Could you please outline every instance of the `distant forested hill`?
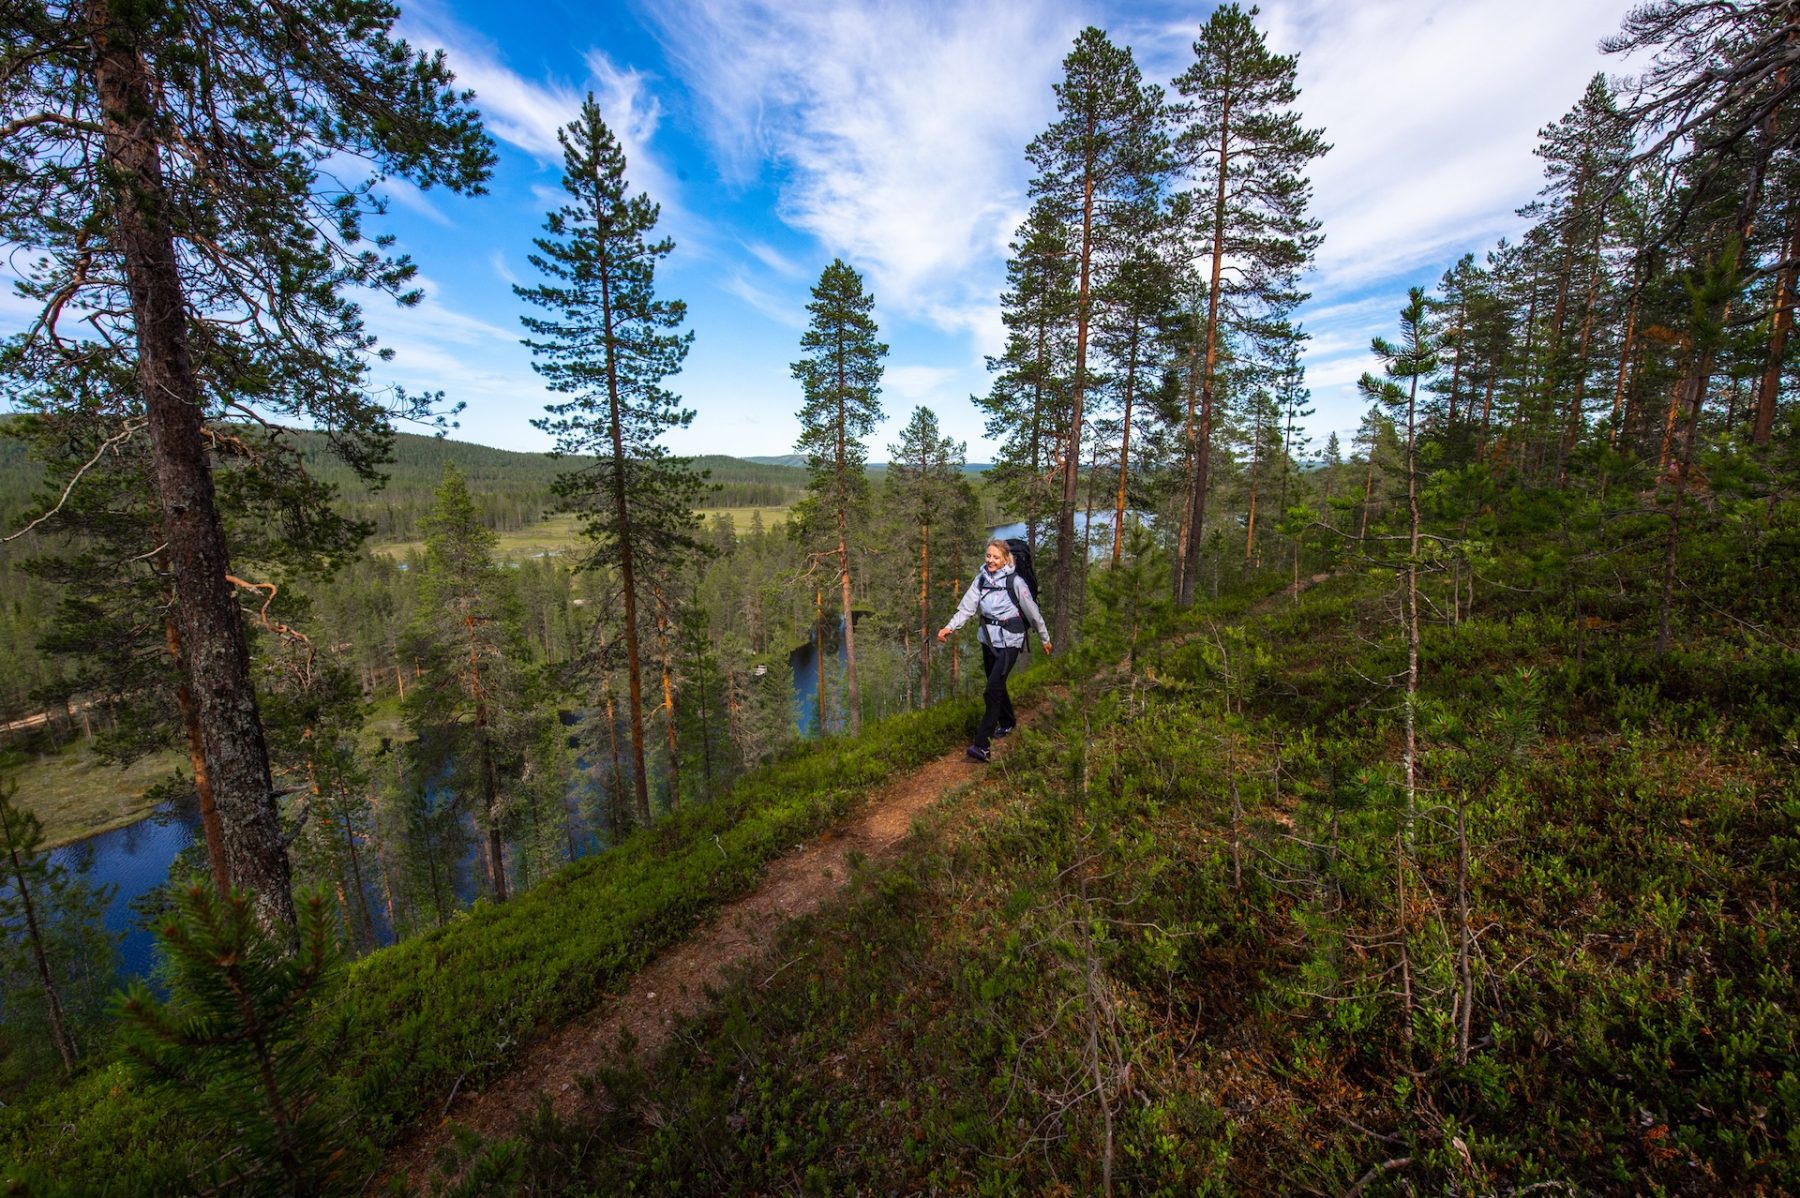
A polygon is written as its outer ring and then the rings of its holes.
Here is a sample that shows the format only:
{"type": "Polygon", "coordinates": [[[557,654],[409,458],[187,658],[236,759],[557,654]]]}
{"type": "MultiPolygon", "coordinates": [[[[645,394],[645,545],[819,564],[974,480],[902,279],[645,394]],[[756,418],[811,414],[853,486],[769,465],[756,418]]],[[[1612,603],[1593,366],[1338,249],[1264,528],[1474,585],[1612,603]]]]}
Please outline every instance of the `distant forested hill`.
{"type": "MultiPolygon", "coordinates": [[[[448,439],[406,434],[396,435],[394,462],[385,469],[390,479],[380,491],[368,488],[330,454],[321,435],[302,432],[308,469],[339,487],[344,510],[374,523],[377,538],[411,539],[416,533],[419,519],[429,508],[445,463],[454,460],[465,476],[484,522],[496,531],[511,531],[534,524],[555,507],[554,479],[579,464],[575,459],[556,459],[547,454],[506,450],[448,439]]],[[[799,498],[806,478],[801,470],[715,455],[695,459],[695,468],[706,471],[718,489],[705,501],[708,507],[784,506],[799,498]]]]}
{"type": "MultiPolygon", "coordinates": [[[[554,479],[577,463],[542,453],[513,451],[445,438],[402,433],[395,436],[394,461],[384,469],[389,479],[379,490],[367,486],[331,454],[323,435],[310,432],[294,432],[309,472],[338,488],[342,510],[373,523],[377,538],[412,539],[420,517],[429,509],[445,463],[453,460],[465,475],[484,521],[497,531],[517,530],[536,522],[555,507],[554,479]]],[[[717,455],[695,458],[695,468],[707,471],[718,490],[706,498],[706,507],[788,506],[802,495],[805,483],[804,469],[717,455]]],[[[0,419],[0,517],[10,521],[30,505],[42,481],[42,470],[28,459],[24,444],[4,434],[5,421],[0,419]]]]}

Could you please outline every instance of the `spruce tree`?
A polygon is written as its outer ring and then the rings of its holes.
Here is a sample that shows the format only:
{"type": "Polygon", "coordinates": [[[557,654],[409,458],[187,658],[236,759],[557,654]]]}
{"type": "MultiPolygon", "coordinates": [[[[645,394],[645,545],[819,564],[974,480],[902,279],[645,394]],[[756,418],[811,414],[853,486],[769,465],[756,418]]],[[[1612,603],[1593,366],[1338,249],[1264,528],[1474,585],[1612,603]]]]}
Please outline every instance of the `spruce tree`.
{"type": "MultiPolygon", "coordinates": [[[[642,615],[650,611],[647,571],[699,551],[695,507],[704,483],[685,458],[672,457],[658,439],[668,430],[687,426],[693,415],[663,383],[680,369],[693,334],[677,332],[685,318],[685,303],[655,298],[655,265],[673,251],[672,239],[651,240],[661,209],[645,194],[629,194],[624,154],[590,93],[578,118],[559,132],[568,202],[549,214],[530,261],[548,281],[515,292],[546,315],[523,317],[536,370],[563,399],[546,407],[550,415],[533,423],[554,436],[557,454],[582,462],[557,478],[557,492],[566,508],[579,514],[586,544],[581,565],[610,579],[619,603],[614,629],[624,643],[634,811],[641,824],[651,819],[645,750],[642,615]]],[[[591,658],[591,677],[604,669],[591,658]]]]}
{"type": "Polygon", "coordinates": [[[860,697],[855,649],[850,546],[850,518],[864,509],[868,497],[865,438],[873,432],[882,415],[879,399],[886,345],[877,340],[878,329],[873,316],[873,297],[864,290],[862,277],[839,258],[824,268],[808,306],[810,324],[801,341],[802,357],[792,365],[793,376],[801,383],[805,400],[798,416],[802,430],[795,448],[806,456],[809,473],[808,495],[797,512],[796,526],[811,545],[825,545],[816,558],[834,557],[842,615],[849,729],[853,735],[860,731],[860,697]]]}
{"type": "MultiPolygon", "coordinates": [[[[411,263],[365,237],[364,220],[384,205],[374,186],[384,174],[476,192],[492,164],[491,147],[441,56],[421,54],[391,35],[399,11],[384,0],[352,0],[309,11],[304,18],[242,0],[203,10],[181,0],[54,5],[30,0],[0,8],[0,43],[8,47],[0,112],[0,238],[25,272],[19,290],[40,312],[0,353],[0,377],[23,407],[53,413],[93,396],[115,436],[147,439],[180,633],[233,883],[253,893],[259,917],[269,926],[294,922],[288,869],[232,571],[232,553],[218,510],[209,425],[223,418],[309,421],[324,429],[356,469],[371,473],[386,454],[392,397],[367,386],[369,337],[345,289],[358,286],[416,303],[411,263]],[[340,183],[347,163],[368,161],[371,177],[340,183]]],[[[419,407],[398,392],[402,414],[419,407]]]]}
{"type": "Polygon", "coordinates": [[[1184,606],[1193,602],[1204,524],[1218,375],[1224,342],[1230,338],[1264,339],[1305,296],[1296,286],[1321,241],[1317,223],[1305,214],[1310,197],[1307,164],[1329,150],[1320,130],[1303,128],[1293,106],[1298,99],[1297,56],[1272,54],[1254,20],[1258,11],[1227,3],[1214,11],[1192,45],[1196,60],[1174,83],[1185,102],[1176,107],[1178,159],[1193,184],[1191,233],[1208,262],[1205,312],[1189,345],[1191,379],[1188,417],[1192,445],[1184,556],[1179,575],[1178,600],[1184,606]]]}
{"type": "Polygon", "coordinates": [[[1096,270],[1103,247],[1130,233],[1130,217],[1154,201],[1166,181],[1168,144],[1161,88],[1145,84],[1129,49],[1114,46],[1103,31],[1091,26],[1081,32],[1063,63],[1064,79],[1056,85],[1058,120],[1030,143],[1026,153],[1035,173],[1030,191],[1065,224],[1075,268],[1073,362],[1067,413],[1059,433],[1061,454],[1056,556],[1052,585],[1054,597],[1053,642],[1067,642],[1075,604],[1075,521],[1087,391],[1095,384],[1088,362],[1097,286],[1096,270]]]}

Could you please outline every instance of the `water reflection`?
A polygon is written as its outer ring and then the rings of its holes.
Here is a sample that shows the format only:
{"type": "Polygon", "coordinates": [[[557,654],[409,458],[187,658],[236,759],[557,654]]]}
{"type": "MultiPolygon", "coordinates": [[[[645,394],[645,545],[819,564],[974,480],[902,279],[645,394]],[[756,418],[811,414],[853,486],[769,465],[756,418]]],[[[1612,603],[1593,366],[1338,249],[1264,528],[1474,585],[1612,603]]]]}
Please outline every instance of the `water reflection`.
{"type": "Polygon", "coordinates": [[[53,850],[52,860],[96,887],[110,885],[114,888],[105,910],[103,923],[108,932],[120,935],[119,978],[149,977],[155,962],[155,937],[137,924],[132,903],[168,881],[170,868],[182,850],[201,836],[198,803],[191,794],[159,805],[148,818],[53,850]]]}

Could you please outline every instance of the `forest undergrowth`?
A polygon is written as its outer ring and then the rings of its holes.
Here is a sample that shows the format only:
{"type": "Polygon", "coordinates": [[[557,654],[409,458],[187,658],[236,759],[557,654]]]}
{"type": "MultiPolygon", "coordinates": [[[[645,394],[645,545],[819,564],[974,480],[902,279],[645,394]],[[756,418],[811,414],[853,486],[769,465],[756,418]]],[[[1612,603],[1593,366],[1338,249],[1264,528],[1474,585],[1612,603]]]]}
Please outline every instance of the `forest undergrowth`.
{"type": "Polygon", "coordinates": [[[1447,1193],[1800,1193],[1800,1086],[1793,1001],[1799,927],[1791,901],[1800,867],[1800,670],[1791,654],[1717,627],[1659,659],[1640,651],[1632,624],[1568,616],[1500,593],[1484,613],[1425,631],[1419,702],[1421,790],[1409,809],[1398,763],[1404,650],[1391,587],[1346,575],[1242,621],[1213,610],[1138,636],[1129,671],[1099,668],[1122,655],[1124,621],[1065,665],[1074,692],[996,767],[999,783],[939,820],[900,867],[859,876],[846,903],[791,927],[777,955],[806,954],[807,967],[745,977],[652,1068],[601,1073],[591,1120],[561,1121],[544,1112],[518,1139],[469,1145],[455,1195],[530,1193],[1447,1193]]]}
{"type": "MultiPolygon", "coordinates": [[[[170,1077],[128,1065],[141,1043],[126,1035],[102,1065],[65,1087],[52,1079],[0,1111],[0,1192],[12,1194],[187,1194],[220,1188],[239,1193],[336,1193],[380,1172],[381,1150],[465,1085],[474,1088],[505,1071],[533,1037],[599,1002],[656,952],[684,937],[718,906],[754,886],[765,862],[839,821],[868,790],[956,744],[971,719],[968,702],[949,702],[873,724],[857,741],[818,741],[746,776],[715,803],[688,807],[502,904],[482,902],[438,929],[329,972],[330,988],[300,1005],[274,993],[264,1029],[277,1057],[294,1062],[271,1102],[252,1069],[221,1060],[245,1034],[245,1021],[198,1003],[168,1017],[195,1073],[170,1077]],[[284,1121],[307,1127],[310,1138],[294,1161],[246,1150],[255,1130],[284,1121]]],[[[225,922],[202,887],[188,893],[182,925],[212,929],[225,922]]],[[[221,952],[262,951],[253,935],[235,944],[202,946],[198,954],[216,965],[221,952]]]]}

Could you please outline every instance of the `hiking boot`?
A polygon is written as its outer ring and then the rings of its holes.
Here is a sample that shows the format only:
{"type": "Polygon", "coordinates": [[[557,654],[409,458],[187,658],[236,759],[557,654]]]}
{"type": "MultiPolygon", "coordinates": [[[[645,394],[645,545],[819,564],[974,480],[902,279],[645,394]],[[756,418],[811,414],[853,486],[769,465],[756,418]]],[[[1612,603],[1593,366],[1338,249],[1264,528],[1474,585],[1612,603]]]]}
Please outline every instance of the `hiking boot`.
{"type": "Polygon", "coordinates": [[[991,762],[991,749],[971,744],[966,748],[966,755],[970,760],[983,763],[991,762]]]}
{"type": "Polygon", "coordinates": [[[1012,733],[1015,729],[1015,725],[1007,724],[996,728],[992,734],[995,739],[1002,738],[1012,733]]]}

